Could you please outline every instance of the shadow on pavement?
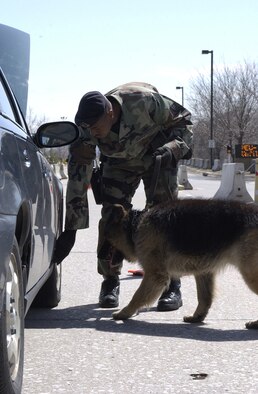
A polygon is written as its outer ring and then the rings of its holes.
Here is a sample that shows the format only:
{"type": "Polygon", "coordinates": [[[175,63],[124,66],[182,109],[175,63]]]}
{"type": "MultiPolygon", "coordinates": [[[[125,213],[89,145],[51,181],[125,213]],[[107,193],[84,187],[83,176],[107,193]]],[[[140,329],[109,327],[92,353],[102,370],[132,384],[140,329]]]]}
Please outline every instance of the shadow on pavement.
{"type": "MultiPolygon", "coordinates": [[[[171,324],[166,320],[162,322],[153,322],[137,320],[137,316],[124,322],[117,322],[112,319],[112,313],[115,309],[104,309],[98,308],[98,304],[89,304],[61,309],[54,309],[50,310],[33,308],[29,310],[25,322],[26,329],[83,329],[93,329],[97,331],[108,332],[113,332],[146,336],[166,337],[191,339],[200,341],[225,342],[258,340],[258,335],[257,330],[238,329],[234,330],[230,329],[218,329],[209,327],[209,323],[195,324],[179,323],[175,320],[171,320],[171,324]]],[[[147,311],[149,312],[156,309],[152,308],[147,311]]],[[[245,323],[243,320],[243,328],[245,323]]]]}

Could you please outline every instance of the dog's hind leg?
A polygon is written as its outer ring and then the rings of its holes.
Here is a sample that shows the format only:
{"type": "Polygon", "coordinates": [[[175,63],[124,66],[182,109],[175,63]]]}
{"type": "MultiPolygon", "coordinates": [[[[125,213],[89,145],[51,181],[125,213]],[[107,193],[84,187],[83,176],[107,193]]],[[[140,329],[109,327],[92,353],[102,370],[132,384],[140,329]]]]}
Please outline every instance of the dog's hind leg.
{"type": "Polygon", "coordinates": [[[141,283],[138,289],[137,289],[130,302],[126,307],[119,311],[113,313],[113,318],[116,320],[125,320],[129,318],[136,313],[139,309],[143,307],[152,305],[156,301],[170,281],[169,275],[165,273],[161,273],[157,274],[149,273],[145,271],[145,273],[141,283]]]}
{"type": "MultiPolygon", "coordinates": [[[[242,268],[240,268],[240,271],[243,277],[243,278],[248,286],[254,293],[258,295],[258,267],[257,260],[258,256],[255,256],[251,257],[250,255],[249,259],[248,264],[244,263],[242,268]],[[254,261],[255,258],[256,261],[254,261]]],[[[258,329],[258,320],[254,321],[250,321],[245,324],[246,328],[251,329],[258,329]]]]}
{"type": "Polygon", "coordinates": [[[192,316],[186,316],[183,318],[184,322],[195,323],[202,322],[205,318],[211,306],[213,300],[215,281],[215,275],[212,273],[207,273],[209,274],[196,275],[195,278],[197,289],[198,306],[192,316]]]}

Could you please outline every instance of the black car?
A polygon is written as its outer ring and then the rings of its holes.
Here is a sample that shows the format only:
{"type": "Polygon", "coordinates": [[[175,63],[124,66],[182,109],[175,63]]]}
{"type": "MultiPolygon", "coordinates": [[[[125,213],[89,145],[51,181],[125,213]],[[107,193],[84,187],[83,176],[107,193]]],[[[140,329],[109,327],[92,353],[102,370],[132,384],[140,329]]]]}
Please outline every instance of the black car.
{"type": "Polygon", "coordinates": [[[35,136],[31,136],[18,104],[0,67],[0,393],[8,394],[21,392],[23,374],[24,350],[24,319],[32,302],[38,306],[50,308],[57,306],[60,300],[61,282],[61,267],[52,262],[53,253],[56,241],[63,227],[63,195],[61,182],[55,175],[49,163],[42,153],[40,148],[66,145],[74,141],[78,136],[78,127],[71,122],[54,122],[43,125],[39,128],[35,136]]]}

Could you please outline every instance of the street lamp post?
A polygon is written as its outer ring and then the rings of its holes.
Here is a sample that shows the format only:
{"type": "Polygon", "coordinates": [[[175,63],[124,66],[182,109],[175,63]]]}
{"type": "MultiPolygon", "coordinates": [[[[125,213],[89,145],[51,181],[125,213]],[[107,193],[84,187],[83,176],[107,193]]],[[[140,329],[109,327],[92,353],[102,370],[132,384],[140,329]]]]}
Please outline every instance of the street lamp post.
{"type": "Polygon", "coordinates": [[[182,86],[178,86],[176,87],[177,91],[179,88],[182,92],[182,106],[184,106],[184,87],[182,86]]]}
{"type": "Polygon", "coordinates": [[[212,169],[213,161],[213,156],[212,151],[215,147],[215,142],[213,139],[213,50],[202,50],[202,54],[211,54],[211,82],[210,101],[210,139],[209,143],[210,151],[210,155],[211,167],[212,169]]]}

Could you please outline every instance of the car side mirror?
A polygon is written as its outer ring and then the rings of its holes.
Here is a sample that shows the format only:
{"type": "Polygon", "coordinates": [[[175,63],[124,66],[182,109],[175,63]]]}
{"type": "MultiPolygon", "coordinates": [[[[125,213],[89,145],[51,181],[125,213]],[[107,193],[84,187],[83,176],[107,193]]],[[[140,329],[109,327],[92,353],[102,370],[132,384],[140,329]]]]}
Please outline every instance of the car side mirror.
{"type": "Polygon", "coordinates": [[[38,129],[36,133],[33,137],[33,139],[36,145],[41,148],[46,148],[59,147],[71,144],[79,137],[79,130],[77,126],[73,123],[68,121],[56,121],[58,122],[53,122],[42,124],[38,129]]]}

